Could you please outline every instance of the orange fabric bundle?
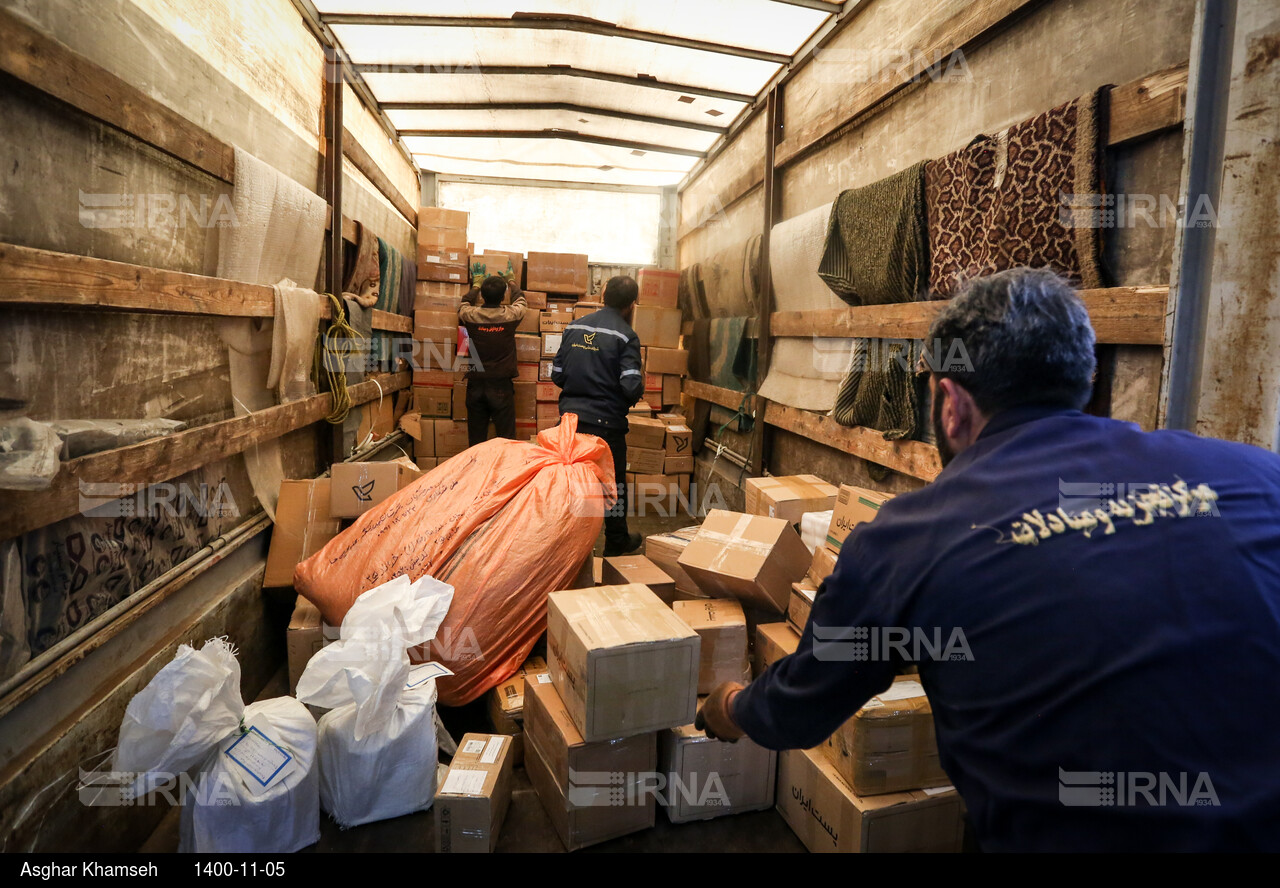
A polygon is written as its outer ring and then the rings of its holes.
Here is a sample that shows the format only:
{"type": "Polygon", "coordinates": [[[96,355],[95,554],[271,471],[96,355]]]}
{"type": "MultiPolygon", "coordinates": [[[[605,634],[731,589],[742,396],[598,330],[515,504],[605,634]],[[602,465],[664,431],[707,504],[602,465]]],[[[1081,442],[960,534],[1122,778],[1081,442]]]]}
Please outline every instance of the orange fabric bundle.
{"type": "Polygon", "coordinates": [[[573,579],[592,550],[602,524],[604,511],[614,498],[612,455],[603,439],[576,433],[577,417],[569,413],[559,426],[538,433],[537,444],[495,438],[453,457],[366,513],[295,570],[294,588],[319,608],[326,623],[338,626],[357,596],[403,573],[414,581],[427,574],[454,587],[453,601],[428,655],[414,657],[439,661],[456,673],[437,681],[442,705],[460,705],[470,702],[514,673],[527,657],[546,626],[548,592],[564,588],[573,579]]]}

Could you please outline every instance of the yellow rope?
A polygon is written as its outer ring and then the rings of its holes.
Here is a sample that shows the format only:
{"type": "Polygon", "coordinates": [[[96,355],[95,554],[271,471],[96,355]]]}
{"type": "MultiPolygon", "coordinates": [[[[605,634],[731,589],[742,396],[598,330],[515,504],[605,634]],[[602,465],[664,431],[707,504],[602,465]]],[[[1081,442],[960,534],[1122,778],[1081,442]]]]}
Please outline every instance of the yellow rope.
{"type": "Polygon", "coordinates": [[[333,411],[324,419],[331,424],[338,425],[344,423],[352,407],[347,381],[346,364],[352,352],[355,340],[365,338],[348,323],[342,301],[331,293],[325,293],[332,306],[332,321],[322,335],[322,348],[320,358],[329,383],[329,389],[333,397],[333,411]]]}

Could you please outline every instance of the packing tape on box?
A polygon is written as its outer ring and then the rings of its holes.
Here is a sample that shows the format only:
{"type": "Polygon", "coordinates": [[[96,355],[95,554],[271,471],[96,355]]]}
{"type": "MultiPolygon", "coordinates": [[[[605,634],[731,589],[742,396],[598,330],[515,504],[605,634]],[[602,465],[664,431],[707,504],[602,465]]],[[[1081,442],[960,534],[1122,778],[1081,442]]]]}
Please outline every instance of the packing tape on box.
{"type": "Polygon", "coordinates": [[[719,572],[728,556],[734,552],[747,552],[751,554],[767,557],[773,551],[773,544],[750,540],[743,538],[747,528],[756,516],[750,515],[741,515],[732,531],[727,534],[714,531],[699,530],[699,537],[722,544],[722,548],[709,565],[710,570],[719,572]]]}

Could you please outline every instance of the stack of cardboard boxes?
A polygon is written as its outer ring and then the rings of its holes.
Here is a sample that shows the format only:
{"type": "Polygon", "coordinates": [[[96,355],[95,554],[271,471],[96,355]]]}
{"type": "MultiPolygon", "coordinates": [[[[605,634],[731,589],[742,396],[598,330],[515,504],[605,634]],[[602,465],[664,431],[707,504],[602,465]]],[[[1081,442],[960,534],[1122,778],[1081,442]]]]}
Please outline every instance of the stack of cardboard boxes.
{"type": "Polygon", "coordinates": [[[553,360],[559,348],[564,329],[585,309],[594,307],[580,301],[589,291],[588,256],[581,254],[565,254],[529,252],[526,267],[527,282],[541,306],[536,331],[540,338],[532,400],[535,425],[534,431],[541,431],[558,425],[560,420],[558,405],[560,390],[551,380],[553,360]]]}
{"type": "MultiPolygon", "coordinates": [[[[465,420],[465,367],[459,351],[458,307],[470,287],[469,246],[467,239],[468,216],[466,212],[423,206],[419,211],[417,281],[414,306],[414,343],[413,410],[429,423],[465,420]]],[[[436,459],[433,435],[431,444],[415,449],[415,458],[420,462],[436,459]]]]}
{"type": "Polygon", "coordinates": [[[682,313],[677,306],[678,271],[643,269],[638,272],[639,299],[634,312],[632,325],[640,339],[645,373],[645,403],[654,410],[659,412],[681,405],[682,379],[688,374],[688,353],[681,346],[682,313]]]}
{"type": "Polygon", "coordinates": [[[627,436],[627,479],[629,500],[636,515],[643,514],[649,505],[673,511],[689,501],[691,475],[693,471],[692,433],[683,416],[676,414],[661,414],[651,417],[634,413],[629,416],[629,430],[627,436]]]}

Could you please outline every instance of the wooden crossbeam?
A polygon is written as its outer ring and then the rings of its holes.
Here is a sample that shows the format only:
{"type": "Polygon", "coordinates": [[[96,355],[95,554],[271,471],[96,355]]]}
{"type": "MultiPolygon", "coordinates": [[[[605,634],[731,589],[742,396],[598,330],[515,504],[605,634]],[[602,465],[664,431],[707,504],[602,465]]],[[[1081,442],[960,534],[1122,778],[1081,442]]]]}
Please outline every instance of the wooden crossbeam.
{"type": "Polygon", "coordinates": [[[730,410],[738,410],[746,400],[744,411],[748,414],[752,414],[755,409],[755,396],[748,394],[690,379],[685,379],[682,392],[694,398],[712,403],[730,410]]]}
{"type": "Polygon", "coordinates": [[[931,481],[942,470],[941,461],[936,447],[923,442],[908,440],[888,441],[880,432],[867,428],[841,426],[829,417],[768,401],[765,408],[765,423],[800,435],[833,448],[868,460],[913,477],[931,481]]]}

